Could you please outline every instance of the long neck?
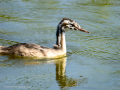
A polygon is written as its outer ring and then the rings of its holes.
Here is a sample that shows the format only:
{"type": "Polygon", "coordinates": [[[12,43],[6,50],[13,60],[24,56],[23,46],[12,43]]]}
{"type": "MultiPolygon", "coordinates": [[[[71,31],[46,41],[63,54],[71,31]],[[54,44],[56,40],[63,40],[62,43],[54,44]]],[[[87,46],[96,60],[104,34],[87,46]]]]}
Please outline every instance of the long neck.
{"type": "Polygon", "coordinates": [[[65,35],[65,31],[63,27],[61,27],[58,25],[56,33],[56,45],[61,48],[64,53],[66,53],[66,44],[65,35]]]}

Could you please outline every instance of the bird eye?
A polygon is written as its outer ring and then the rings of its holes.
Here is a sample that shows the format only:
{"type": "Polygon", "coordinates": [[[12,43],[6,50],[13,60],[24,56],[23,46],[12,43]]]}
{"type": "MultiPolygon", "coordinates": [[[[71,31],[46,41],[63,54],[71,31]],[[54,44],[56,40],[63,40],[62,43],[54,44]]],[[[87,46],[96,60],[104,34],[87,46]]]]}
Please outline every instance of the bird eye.
{"type": "Polygon", "coordinates": [[[70,24],[72,26],[76,26],[74,24],[70,24]]]}

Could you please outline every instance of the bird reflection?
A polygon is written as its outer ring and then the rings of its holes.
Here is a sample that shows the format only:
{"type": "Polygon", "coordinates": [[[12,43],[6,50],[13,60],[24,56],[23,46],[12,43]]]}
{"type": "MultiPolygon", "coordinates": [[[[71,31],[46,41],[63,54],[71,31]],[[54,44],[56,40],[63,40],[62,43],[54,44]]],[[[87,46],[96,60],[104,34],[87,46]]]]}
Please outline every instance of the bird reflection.
{"type": "Polygon", "coordinates": [[[25,66],[28,65],[38,65],[46,63],[53,62],[55,65],[56,66],[55,69],[56,73],[55,71],[56,75],[56,80],[58,84],[59,85],[61,90],[64,90],[69,87],[80,86],[82,86],[88,82],[88,79],[83,77],[84,76],[80,76],[76,78],[68,77],[66,74],[66,68],[65,70],[67,58],[65,57],[49,60],[41,59],[43,60],[36,60],[35,58],[35,60],[28,58],[22,58],[14,57],[10,55],[8,60],[3,60],[4,63],[9,63],[9,65],[12,64],[10,65],[16,64],[17,66],[22,66],[22,68],[24,64],[25,66]],[[19,61],[21,61],[21,65],[20,63],[19,61]],[[14,62],[12,61],[15,60],[14,62]],[[18,64],[19,62],[19,65],[18,64]]]}
{"type": "Polygon", "coordinates": [[[65,71],[66,63],[66,59],[67,59],[65,56],[64,58],[55,60],[56,70],[56,80],[59,85],[61,88],[61,90],[63,90],[64,87],[71,87],[79,85],[82,83],[87,83],[87,78],[83,78],[79,79],[70,78],[65,74],[66,70],[65,71]]]}

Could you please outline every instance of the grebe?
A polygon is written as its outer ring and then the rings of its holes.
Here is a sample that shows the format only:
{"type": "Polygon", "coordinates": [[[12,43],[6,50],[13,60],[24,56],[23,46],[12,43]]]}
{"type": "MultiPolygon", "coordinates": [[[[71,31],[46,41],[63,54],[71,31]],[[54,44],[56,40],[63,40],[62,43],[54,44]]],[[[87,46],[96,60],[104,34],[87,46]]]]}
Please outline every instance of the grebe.
{"type": "Polygon", "coordinates": [[[77,25],[79,24],[71,19],[67,18],[63,18],[60,22],[57,27],[56,34],[56,46],[55,44],[53,48],[49,48],[41,46],[36,44],[22,43],[17,44],[13,45],[6,47],[8,46],[0,46],[0,53],[7,54],[11,54],[19,56],[28,57],[32,57],[47,58],[51,58],[56,57],[62,55],[66,55],[66,46],[65,33],[65,29],[69,28],[69,29],[82,31],[88,33],[90,32],[80,27],[80,25],[77,25]]]}

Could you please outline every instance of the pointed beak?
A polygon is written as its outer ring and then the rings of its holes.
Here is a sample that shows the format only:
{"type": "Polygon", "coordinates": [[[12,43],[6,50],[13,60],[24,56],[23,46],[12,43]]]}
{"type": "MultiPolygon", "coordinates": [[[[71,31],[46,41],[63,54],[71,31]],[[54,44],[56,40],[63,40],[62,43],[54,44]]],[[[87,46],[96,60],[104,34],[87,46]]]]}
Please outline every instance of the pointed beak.
{"type": "Polygon", "coordinates": [[[90,33],[90,32],[82,28],[76,28],[80,31],[84,31],[82,32],[90,33]]]}

